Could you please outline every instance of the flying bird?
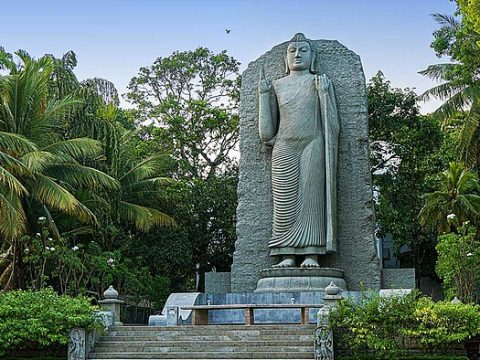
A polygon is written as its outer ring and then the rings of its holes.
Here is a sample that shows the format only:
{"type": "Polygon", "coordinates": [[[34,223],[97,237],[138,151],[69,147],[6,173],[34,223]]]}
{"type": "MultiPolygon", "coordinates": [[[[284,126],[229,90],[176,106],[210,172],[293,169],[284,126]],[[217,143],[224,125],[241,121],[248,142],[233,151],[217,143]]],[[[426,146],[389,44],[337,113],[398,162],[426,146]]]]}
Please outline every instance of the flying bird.
{"type": "Polygon", "coordinates": [[[231,29],[225,29],[226,34],[229,34],[231,31],[231,29]]]}

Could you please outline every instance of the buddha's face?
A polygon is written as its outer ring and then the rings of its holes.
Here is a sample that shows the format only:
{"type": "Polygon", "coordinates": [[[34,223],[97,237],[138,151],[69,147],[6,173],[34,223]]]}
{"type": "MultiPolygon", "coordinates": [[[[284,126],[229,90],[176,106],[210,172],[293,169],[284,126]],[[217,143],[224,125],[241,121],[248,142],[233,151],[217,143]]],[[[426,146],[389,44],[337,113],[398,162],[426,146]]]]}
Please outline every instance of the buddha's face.
{"type": "Polygon", "coordinates": [[[287,52],[287,60],[288,68],[292,71],[299,71],[308,70],[310,66],[311,58],[311,49],[309,43],[305,41],[298,42],[292,42],[288,45],[287,52]]]}

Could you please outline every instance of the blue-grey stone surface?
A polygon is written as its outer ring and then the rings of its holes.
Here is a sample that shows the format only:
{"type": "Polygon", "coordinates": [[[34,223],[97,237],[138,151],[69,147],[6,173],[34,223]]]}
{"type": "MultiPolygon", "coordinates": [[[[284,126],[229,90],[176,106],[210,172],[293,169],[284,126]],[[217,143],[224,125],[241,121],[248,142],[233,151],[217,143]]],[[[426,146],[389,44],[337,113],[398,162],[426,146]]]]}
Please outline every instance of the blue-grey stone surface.
{"type": "Polygon", "coordinates": [[[227,293],[231,292],[231,272],[206,272],[205,275],[205,293],[227,293]]]}
{"type": "Polygon", "coordinates": [[[416,288],[415,273],[415,268],[399,268],[395,269],[382,269],[382,289],[412,289],[416,288]]]}
{"type": "Polygon", "coordinates": [[[341,289],[345,291],[347,289],[343,275],[343,271],[338,269],[326,268],[273,268],[261,270],[261,278],[258,282],[255,292],[291,292],[314,291],[322,291],[332,283],[336,285],[341,289]]]}
{"type": "MultiPolygon", "coordinates": [[[[293,298],[296,304],[317,304],[321,305],[323,301],[323,292],[295,292],[239,293],[215,294],[206,294],[205,300],[213,304],[217,304],[221,305],[230,304],[291,304],[293,298]]],[[[260,324],[285,323],[300,323],[300,309],[259,309],[254,311],[254,322],[260,324]]],[[[209,311],[209,323],[214,324],[245,324],[245,310],[216,310],[214,311],[209,311]]],[[[311,308],[310,311],[310,323],[316,323],[316,315],[318,309],[311,308]]]]}
{"type": "Polygon", "coordinates": [[[176,313],[178,317],[176,323],[179,324],[183,323],[191,318],[191,310],[184,310],[180,309],[181,306],[190,306],[202,304],[207,304],[204,300],[205,294],[196,292],[190,293],[174,293],[170,294],[165,304],[161,314],[156,315],[152,315],[149,317],[148,326],[161,326],[174,325],[172,322],[171,316],[169,316],[169,311],[176,307],[179,308],[177,312],[176,313]]]}
{"type": "MultiPolygon", "coordinates": [[[[163,311],[163,315],[152,315],[149,320],[149,326],[170,326],[176,324],[167,322],[167,315],[168,309],[178,308],[178,312],[183,314],[177,321],[177,325],[187,324],[191,324],[191,310],[182,310],[181,306],[204,305],[259,304],[291,304],[293,300],[297,304],[324,305],[325,291],[303,291],[301,292],[270,292],[209,294],[201,293],[192,293],[192,298],[186,295],[190,293],[171,294],[163,311]]],[[[258,324],[293,323],[300,323],[300,309],[280,309],[258,309],[254,311],[254,321],[258,324]]],[[[243,309],[209,310],[209,324],[244,324],[245,320],[245,313],[243,309]]],[[[410,290],[398,289],[390,289],[392,290],[368,291],[344,291],[340,293],[343,298],[349,298],[356,302],[375,293],[379,293],[382,296],[402,296],[410,290]]],[[[310,317],[310,323],[316,324],[318,308],[311,308],[309,313],[310,317]]]]}
{"type": "MultiPolygon", "coordinates": [[[[338,158],[338,210],[337,253],[320,257],[320,266],[343,269],[348,290],[359,290],[362,286],[378,290],[381,286],[381,271],[373,234],[374,222],[372,187],[369,158],[366,85],[360,57],[336,41],[324,40],[312,40],[312,46],[316,53],[316,69],[319,74],[326,74],[333,84],[339,113],[340,131],[338,158]]],[[[272,226],[271,149],[261,142],[258,132],[258,82],[262,65],[268,78],[272,80],[285,76],[284,55],[288,41],[277,46],[250,64],[242,76],[240,116],[240,166],[238,192],[239,204],[237,210],[237,239],[232,270],[232,292],[250,292],[254,290],[259,279],[261,270],[269,267],[274,263],[269,255],[268,242],[271,236],[272,226]]]]}

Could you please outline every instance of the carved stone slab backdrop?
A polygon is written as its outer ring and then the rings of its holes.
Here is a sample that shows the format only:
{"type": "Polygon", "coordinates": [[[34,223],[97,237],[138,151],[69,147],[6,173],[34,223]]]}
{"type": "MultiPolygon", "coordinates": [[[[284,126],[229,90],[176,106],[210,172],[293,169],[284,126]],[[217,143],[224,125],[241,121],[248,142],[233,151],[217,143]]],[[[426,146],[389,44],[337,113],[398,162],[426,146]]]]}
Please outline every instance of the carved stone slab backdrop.
{"type": "MultiPolygon", "coordinates": [[[[366,85],[360,57],[336,41],[324,40],[310,40],[317,57],[316,68],[319,74],[326,73],[333,83],[337,102],[341,130],[340,134],[338,158],[338,226],[337,253],[320,257],[320,266],[343,269],[348,290],[359,290],[361,282],[368,288],[379,289],[381,285],[381,272],[373,234],[374,218],[369,156],[366,85]]],[[[261,270],[269,267],[274,263],[269,255],[268,242],[271,235],[272,219],[271,160],[271,149],[261,142],[258,132],[258,83],[262,65],[269,80],[273,80],[285,76],[284,55],[288,41],[277,46],[250,64],[242,76],[240,115],[240,169],[238,190],[237,227],[237,239],[232,270],[232,292],[249,292],[255,289],[261,270]]]]}

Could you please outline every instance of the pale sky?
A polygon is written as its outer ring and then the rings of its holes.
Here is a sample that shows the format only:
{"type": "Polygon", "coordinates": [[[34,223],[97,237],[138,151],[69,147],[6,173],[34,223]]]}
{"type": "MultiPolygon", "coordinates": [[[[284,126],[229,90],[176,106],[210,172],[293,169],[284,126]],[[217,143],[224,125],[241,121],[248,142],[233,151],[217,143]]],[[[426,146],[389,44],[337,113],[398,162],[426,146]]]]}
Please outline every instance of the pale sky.
{"type": "MultiPolygon", "coordinates": [[[[285,1],[281,0],[178,0],[174,1],[128,0],[36,1],[32,0],[16,1],[0,0],[0,45],[10,52],[23,48],[36,57],[50,52],[58,57],[71,49],[76,53],[79,63],[75,71],[80,80],[95,77],[106,78],[115,84],[120,94],[126,93],[128,83],[141,66],[149,66],[158,56],[167,57],[174,51],[192,50],[201,45],[217,52],[224,49],[242,63],[241,69],[277,44],[289,39],[297,32],[302,32],[311,39],[335,39],[360,55],[367,80],[381,69],[394,87],[410,87],[421,93],[435,84],[417,73],[431,64],[449,60],[438,59],[429,46],[432,39],[432,33],[438,26],[430,15],[434,13],[454,14],[455,4],[448,0],[324,0],[285,1]],[[232,30],[226,35],[225,28],[232,30]]],[[[422,105],[422,113],[433,110],[439,102],[422,105]]]]}

